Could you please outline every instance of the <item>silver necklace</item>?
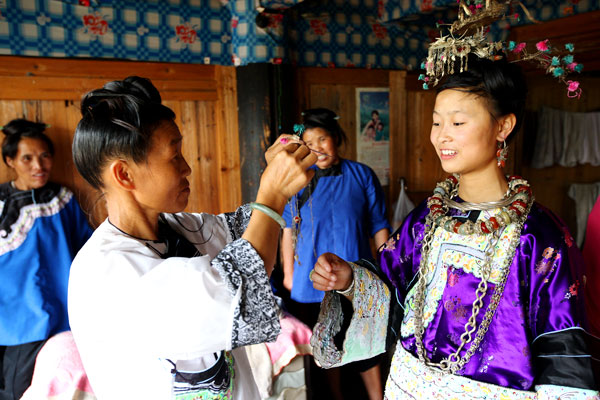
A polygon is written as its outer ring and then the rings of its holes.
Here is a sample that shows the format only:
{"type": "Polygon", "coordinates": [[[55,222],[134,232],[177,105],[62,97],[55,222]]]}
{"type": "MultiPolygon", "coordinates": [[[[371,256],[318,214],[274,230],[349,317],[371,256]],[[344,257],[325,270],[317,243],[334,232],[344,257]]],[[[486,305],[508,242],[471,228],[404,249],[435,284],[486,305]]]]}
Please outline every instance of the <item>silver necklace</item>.
{"type": "Polygon", "coordinates": [[[491,235],[490,240],[486,246],[484,263],[481,268],[482,278],[476,290],[476,298],[473,303],[471,316],[465,325],[465,331],[460,338],[461,342],[456,351],[438,363],[432,362],[425,353],[425,348],[423,342],[423,337],[425,329],[423,319],[427,284],[427,263],[434,234],[438,227],[428,214],[426,221],[426,230],[423,241],[421,260],[418,273],[418,279],[414,297],[415,341],[417,349],[417,354],[421,362],[430,367],[438,369],[445,373],[455,374],[467,364],[472,356],[479,347],[488,329],[497,308],[502,297],[510,268],[517,247],[520,241],[520,235],[526,218],[531,208],[531,201],[525,213],[518,221],[512,236],[507,254],[501,269],[502,273],[492,295],[490,303],[481,323],[478,329],[476,319],[483,305],[483,300],[487,294],[488,284],[495,247],[501,237],[500,230],[496,231],[491,235]],[[472,344],[462,357],[460,353],[468,343],[472,344]],[[471,335],[476,332],[475,338],[471,335]]]}

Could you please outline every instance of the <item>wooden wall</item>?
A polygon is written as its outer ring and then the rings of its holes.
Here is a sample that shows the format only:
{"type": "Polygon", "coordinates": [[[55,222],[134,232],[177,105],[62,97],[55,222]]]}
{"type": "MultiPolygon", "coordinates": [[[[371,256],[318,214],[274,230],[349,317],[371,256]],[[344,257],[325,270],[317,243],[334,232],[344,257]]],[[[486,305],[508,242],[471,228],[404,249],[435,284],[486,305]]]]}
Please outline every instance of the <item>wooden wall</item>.
{"type": "MultiPolygon", "coordinates": [[[[385,188],[390,217],[400,189],[400,178],[404,178],[408,195],[415,204],[427,198],[436,184],[447,175],[441,168],[439,160],[429,140],[435,96],[435,90],[424,91],[418,79],[418,72],[352,69],[300,68],[297,73],[296,84],[298,103],[298,117],[300,109],[322,106],[336,111],[341,116],[340,123],[350,138],[349,145],[343,149],[343,155],[350,159],[356,159],[356,144],[355,87],[390,87],[390,186],[385,188]]],[[[600,12],[593,12],[546,23],[515,28],[511,35],[512,40],[534,43],[548,37],[554,46],[561,46],[569,42],[575,43],[575,60],[584,63],[587,73],[572,78],[580,81],[584,91],[580,100],[566,98],[566,86],[525,63],[521,64],[528,78],[529,93],[524,126],[509,149],[509,157],[505,169],[505,173],[522,175],[530,181],[537,200],[551,209],[564,219],[574,234],[576,228],[574,203],[567,195],[568,187],[573,183],[587,183],[600,181],[600,167],[581,165],[571,168],[557,166],[543,169],[530,168],[528,156],[534,151],[532,139],[535,135],[537,112],[542,106],[546,106],[569,111],[600,111],[600,12]]]]}
{"type": "MultiPolygon", "coordinates": [[[[45,122],[50,125],[46,132],[54,142],[56,149],[51,180],[64,184],[74,190],[84,210],[89,213],[92,224],[96,225],[104,219],[106,212],[100,195],[83,180],[74,167],[71,152],[71,145],[75,127],[80,119],[80,98],[87,91],[100,87],[108,81],[122,79],[130,75],[138,75],[150,78],[161,93],[164,104],[173,109],[183,136],[183,153],[192,169],[190,180],[192,190],[187,210],[216,213],[233,210],[241,203],[240,158],[238,146],[237,98],[235,69],[231,67],[141,62],[33,58],[5,56],[0,59],[0,125],[19,117],[45,122]]],[[[12,171],[3,163],[0,167],[0,183],[13,178],[12,171]]]]}
{"type": "MultiPolygon", "coordinates": [[[[355,89],[359,87],[389,87],[389,70],[377,70],[306,67],[297,69],[295,79],[296,116],[297,122],[301,120],[300,114],[303,109],[322,107],[328,108],[336,112],[340,118],[338,122],[348,137],[348,143],[340,149],[341,156],[351,160],[356,160],[357,156],[356,147],[356,98],[355,89]]],[[[390,212],[390,204],[389,187],[385,186],[384,190],[388,201],[388,215],[390,212]]],[[[390,120],[390,142],[393,142],[394,128],[390,120]]],[[[390,107],[390,119],[393,114],[390,107]]]]}
{"type": "Polygon", "coordinates": [[[544,23],[517,27],[512,30],[510,38],[518,42],[526,41],[532,43],[548,38],[551,45],[562,49],[565,43],[573,43],[575,47],[575,61],[584,64],[584,74],[572,74],[568,79],[580,81],[583,92],[580,99],[567,98],[565,85],[527,63],[522,64],[528,78],[528,96],[526,110],[525,126],[518,138],[517,172],[528,179],[532,187],[536,200],[557,213],[567,224],[574,236],[576,232],[575,203],[567,194],[569,186],[574,183],[585,183],[600,182],[600,168],[586,164],[568,168],[557,165],[540,169],[532,168],[530,164],[532,153],[536,151],[535,144],[535,136],[537,132],[537,113],[543,106],[565,111],[580,112],[600,111],[600,10],[544,23]]]}

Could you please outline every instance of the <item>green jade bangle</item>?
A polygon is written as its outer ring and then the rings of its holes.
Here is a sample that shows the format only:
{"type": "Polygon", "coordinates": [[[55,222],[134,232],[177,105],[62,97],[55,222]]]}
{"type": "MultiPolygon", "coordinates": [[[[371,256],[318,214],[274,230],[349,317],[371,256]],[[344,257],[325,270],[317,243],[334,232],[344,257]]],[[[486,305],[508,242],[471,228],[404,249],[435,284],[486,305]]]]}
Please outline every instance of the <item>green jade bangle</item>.
{"type": "Polygon", "coordinates": [[[258,210],[262,212],[271,218],[279,224],[282,229],[286,227],[286,223],[282,216],[269,207],[263,204],[255,202],[251,202],[253,203],[249,203],[250,208],[258,210]]]}

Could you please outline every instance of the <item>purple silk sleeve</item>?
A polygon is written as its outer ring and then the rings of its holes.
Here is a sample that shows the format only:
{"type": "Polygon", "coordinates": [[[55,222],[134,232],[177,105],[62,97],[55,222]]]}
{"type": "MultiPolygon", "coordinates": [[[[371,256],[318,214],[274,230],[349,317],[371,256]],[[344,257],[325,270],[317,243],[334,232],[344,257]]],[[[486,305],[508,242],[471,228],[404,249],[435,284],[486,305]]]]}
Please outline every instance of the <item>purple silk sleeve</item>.
{"type": "MultiPolygon", "coordinates": [[[[522,390],[532,390],[537,378],[534,367],[536,355],[532,353],[532,344],[538,337],[556,332],[586,328],[582,296],[583,286],[581,256],[564,224],[548,210],[535,203],[532,208],[521,233],[520,242],[511,263],[504,291],[495,314],[480,346],[459,374],[480,381],[522,390]]],[[[460,261],[453,264],[445,259],[440,264],[442,268],[447,269],[447,280],[431,321],[426,326],[423,340],[427,355],[432,361],[439,362],[457,349],[461,341],[460,337],[465,331],[465,324],[472,313],[472,306],[480,279],[471,273],[465,271],[460,261]]],[[[396,289],[396,296],[404,311],[404,322],[410,317],[411,305],[406,299],[410,289],[415,283],[420,260],[425,218],[428,210],[424,202],[413,211],[380,251],[379,258],[381,272],[396,289]]],[[[447,252],[453,252],[460,255],[449,260],[462,260],[471,256],[472,249],[463,243],[445,242],[440,245],[447,252]]],[[[415,335],[403,331],[399,339],[404,348],[416,355],[415,335]]],[[[482,309],[476,319],[479,327],[489,304],[495,285],[490,281],[482,309]]]]}

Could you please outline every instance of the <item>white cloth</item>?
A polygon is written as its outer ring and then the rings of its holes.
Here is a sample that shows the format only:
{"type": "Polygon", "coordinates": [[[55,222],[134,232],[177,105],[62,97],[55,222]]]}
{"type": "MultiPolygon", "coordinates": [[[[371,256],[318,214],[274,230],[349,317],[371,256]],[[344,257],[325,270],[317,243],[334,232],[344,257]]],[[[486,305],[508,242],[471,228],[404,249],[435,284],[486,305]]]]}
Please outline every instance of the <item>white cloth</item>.
{"type": "Polygon", "coordinates": [[[410,199],[407,194],[405,190],[405,182],[402,178],[400,183],[401,187],[399,195],[396,204],[392,224],[392,230],[395,231],[400,227],[405,217],[415,208],[414,203],[410,199]]]}
{"type": "Polygon", "coordinates": [[[215,258],[227,244],[233,240],[233,228],[224,215],[190,214],[165,215],[170,226],[196,245],[202,256],[190,258],[175,257],[163,259],[141,241],[123,233],[106,221],[100,225],[88,242],[79,252],[72,265],[69,286],[69,312],[72,331],[93,389],[99,400],[141,399],[167,400],[172,398],[172,367],[166,359],[176,362],[178,371],[200,371],[215,364],[214,353],[234,348],[232,352],[235,362],[234,399],[258,399],[259,395],[250,370],[243,345],[252,343],[250,336],[259,335],[261,330],[276,330],[271,335],[277,336],[279,330],[263,320],[253,323],[260,313],[252,310],[257,316],[241,313],[245,317],[240,320],[240,307],[248,307],[247,302],[266,308],[273,307],[273,317],[277,318],[276,310],[262,261],[250,244],[241,239],[233,243],[241,242],[245,247],[236,247],[223,259],[247,258],[247,263],[258,272],[248,276],[241,273],[236,279],[241,283],[236,287],[231,277],[215,266],[215,258]],[[262,286],[250,293],[244,285],[252,285],[256,281],[262,286]],[[254,301],[250,296],[264,295],[263,301],[254,301]]]}
{"type": "Polygon", "coordinates": [[[538,117],[538,126],[532,162],[532,168],[545,168],[556,164],[567,167],[584,164],[590,164],[594,166],[600,165],[600,112],[570,112],[543,107],[540,111],[538,117]]]}

